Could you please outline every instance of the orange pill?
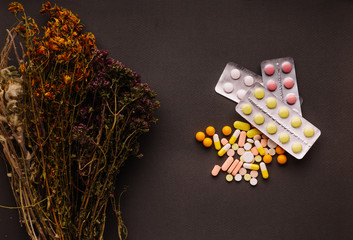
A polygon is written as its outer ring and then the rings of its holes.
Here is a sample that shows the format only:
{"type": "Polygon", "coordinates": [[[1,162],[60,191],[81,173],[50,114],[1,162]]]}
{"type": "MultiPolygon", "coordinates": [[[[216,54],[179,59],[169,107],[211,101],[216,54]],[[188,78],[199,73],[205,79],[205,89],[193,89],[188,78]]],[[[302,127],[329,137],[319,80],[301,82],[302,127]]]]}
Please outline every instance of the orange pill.
{"type": "Polygon", "coordinates": [[[211,138],[206,137],[203,141],[203,145],[206,147],[210,147],[212,145],[212,141],[211,138]]]}
{"type": "Polygon", "coordinates": [[[202,132],[197,132],[195,138],[196,136],[196,140],[200,142],[202,142],[205,138],[205,134],[202,132]]]}
{"type": "Polygon", "coordinates": [[[278,155],[277,158],[277,162],[280,164],[285,164],[287,162],[287,158],[286,155],[280,154],[282,155],[278,155]]]}
{"type": "Polygon", "coordinates": [[[215,128],[212,126],[210,126],[206,128],[206,134],[209,136],[213,136],[215,133],[215,128]]]}
{"type": "Polygon", "coordinates": [[[280,155],[280,154],[284,154],[285,150],[279,146],[277,146],[276,149],[276,153],[280,155]]]}
{"type": "Polygon", "coordinates": [[[267,154],[263,156],[263,163],[264,161],[267,165],[268,164],[272,162],[272,156],[268,154],[267,154]]]}

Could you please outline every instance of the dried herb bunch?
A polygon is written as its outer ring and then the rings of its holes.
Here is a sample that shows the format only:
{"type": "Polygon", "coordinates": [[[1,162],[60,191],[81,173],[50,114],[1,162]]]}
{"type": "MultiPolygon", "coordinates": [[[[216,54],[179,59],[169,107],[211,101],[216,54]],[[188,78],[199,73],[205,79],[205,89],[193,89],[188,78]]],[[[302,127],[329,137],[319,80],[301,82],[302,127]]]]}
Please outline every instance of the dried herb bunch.
{"type": "Polygon", "coordinates": [[[114,187],[120,168],[128,157],[137,156],[139,152],[138,137],[149,129],[157,120],[153,114],[159,106],[155,93],[145,84],[141,83],[139,76],[121,63],[107,56],[107,51],[97,50],[94,34],[84,31],[79,18],[70,11],[61,7],[53,6],[48,2],[43,4],[40,12],[48,15],[49,19],[41,34],[37,25],[33,19],[27,16],[21,4],[15,2],[9,5],[9,10],[16,15],[19,22],[13,31],[9,33],[8,41],[1,55],[0,89],[0,138],[3,148],[3,157],[8,163],[10,180],[21,218],[31,239],[103,239],[107,206],[110,199],[118,220],[119,234],[120,239],[126,238],[127,232],[114,198],[114,187]],[[23,38],[25,54],[19,61],[20,76],[14,67],[6,67],[10,46],[14,46],[13,39],[16,32],[23,38]]]}

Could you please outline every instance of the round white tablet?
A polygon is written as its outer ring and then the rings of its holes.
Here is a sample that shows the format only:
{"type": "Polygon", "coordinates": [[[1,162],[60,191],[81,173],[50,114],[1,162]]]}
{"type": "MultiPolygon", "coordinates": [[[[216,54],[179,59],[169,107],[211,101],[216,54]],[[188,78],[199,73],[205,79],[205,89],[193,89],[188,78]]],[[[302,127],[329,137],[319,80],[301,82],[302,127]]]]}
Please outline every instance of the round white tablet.
{"type": "Polygon", "coordinates": [[[247,144],[246,142],[243,148],[246,150],[250,150],[252,146],[251,144],[247,142],[247,144]]]}
{"type": "Polygon", "coordinates": [[[269,155],[274,156],[276,154],[276,150],[274,148],[270,148],[268,151],[269,155]]]}
{"type": "Polygon", "coordinates": [[[231,77],[236,80],[237,79],[239,79],[240,75],[240,71],[238,69],[234,69],[232,70],[231,71],[231,77]]]}
{"type": "Polygon", "coordinates": [[[251,178],[250,180],[250,184],[253,186],[257,185],[258,181],[256,178],[251,178]]]}
{"type": "Polygon", "coordinates": [[[240,174],[236,174],[234,177],[235,181],[240,182],[242,180],[242,176],[240,174]]]}
{"type": "Polygon", "coordinates": [[[254,156],[252,152],[248,151],[246,152],[242,155],[243,157],[244,162],[249,163],[253,161],[254,160],[254,156]]]}
{"type": "Polygon", "coordinates": [[[277,146],[277,144],[273,141],[270,139],[268,139],[267,146],[270,148],[276,148],[277,146]]]}
{"type": "Polygon", "coordinates": [[[254,78],[251,76],[245,76],[244,79],[244,84],[249,87],[253,85],[254,83],[254,78]]]}
{"type": "Polygon", "coordinates": [[[243,89],[241,89],[237,91],[237,96],[241,101],[243,99],[246,93],[247,92],[243,89]]]}
{"type": "Polygon", "coordinates": [[[227,93],[231,93],[234,89],[233,84],[229,83],[224,83],[223,86],[223,90],[227,93]]]}

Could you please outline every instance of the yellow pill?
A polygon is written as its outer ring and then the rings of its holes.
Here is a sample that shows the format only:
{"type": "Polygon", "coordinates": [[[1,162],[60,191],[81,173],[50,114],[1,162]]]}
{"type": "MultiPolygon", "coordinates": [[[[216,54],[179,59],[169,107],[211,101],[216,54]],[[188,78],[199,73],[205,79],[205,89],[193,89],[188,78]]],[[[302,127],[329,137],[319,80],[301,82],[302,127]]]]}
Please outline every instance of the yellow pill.
{"type": "Polygon", "coordinates": [[[238,143],[237,145],[236,143],[232,145],[232,149],[235,151],[237,151],[239,148],[238,143]]]}
{"type": "Polygon", "coordinates": [[[215,128],[212,126],[210,126],[206,128],[206,134],[209,136],[213,136],[215,133],[215,128]]]}
{"type": "Polygon", "coordinates": [[[258,99],[262,99],[264,97],[265,93],[263,89],[262,88],[258,88],[256,89],[255,89],[254,93],[253,93],[256,98],[258,99]]]}
{"type": "Polygon", "coordinates": [[[312,137],[314,134],[314,129],[311,127],[305,127],[304,130],[304,135],[307,137],[312,137]]]}
{"type": "Polygon", "coordinates": [[[283,107],[279,109],[278,113],[281,118],[287,118],[289,116],[289,112],[288,108],[284,107],[283,107]]]}
{"type": "Polygon", "coordinates": [[[196,136],[196,140],[200,142],[202,142],[205,138],[205,134],[202,132],[197,132],[195,138],[196,136]]]}
{"type": "Polygon", "coordinates": [[[263,124],[265,120],[264,116],[261,114],[259,113],[255,115],[254,118],[253,117],[255,123],[259,125],[263,124]]]}
{"type": "Polygon", "coordinates": [[[258,163],[262,161],[262,157],[260,155],[256,155],[258,156],[254,156],[256,157],[254,158],[257,163],[258,161],[258,163]]]}
{"type": "Polygon", "coordinates": [[[235,121],[234,124],[234,128],[241,130],[246,131],[250,130],[250,124],[243,122],[239,121],[235,121]]]}
{"type": "Polygon", "coordinates": [[[288,142],[290,138],[288,134],[283,132],[283,134],[282,132],[279,136],[279,139],[281,143],[287,143],[288,142]]]}
{"type": "Polygon", "coordinates": [[[218,134],[214,134],[213,137],[214,146],[216,150],[220,150],[221,149],[221,145],[218,134]]]}
{"type": "Polygon", "coordinates": [[[246,181],[250,181],[251,177],[251,175],[247,173],[244,175],[244,180],[246,181]]]}
{"type": "Polygon", "coordinates": [[[212,145],[212,141],[210,137],[209,139],[208,137],[203,140],[203,145],[206,147],[210,147],[212,145]]]}
{"type": "Polygon", "coordinates": [[[298,117],[294,117],[293,119],[292,117],[291,123],[292,127],[297,128],[301,126],[301,122],[302,123],[300,118],[298,117]]]}
{"type": "Polygon", "coordinates": [[[226,177],[226,181],[231,182],[233,179],[233,175],[231,174],[227,174],[226,177]]]}
{"type": "Polygon", "coordinates": [[[232,131],[231,127],[227,126],[224,126],[222,129],[222,133],[226,136],[230,135],[232,131]]]}
{"type": "Polygon", "coordinates": [[[249,104],[243,104],[241,108],[243,113],[247,115],[251,114],[252,110],[252,106],[249,104]]]}
{"type": "Polygon", "coordinates": [[[292,144],[292,150],[294,153],[298,153],[302,151],[302,145],[300,143],[296,142],[292,144]]]}
{"type": "Polygon", "coordinates": [[[270,124],[272,123],[268,124],[266,129],[269,134],[275,134],[277,132],[277,128],[275,124],[270,124]]]}
{"type": "Polygon", "coordinates": [[[247,137],[249,138],[253,138],[254,136],[262,134],[258,129],[254,128],[248,131],[247,132],[247,137]]]}
{"type": "Polygon", "coordinates": [[[269,97],[268,99],[267,97],[266,103],[267,107],[271,109],[275,108],[277,105],[276,99],[273,97],[269,97]]]}

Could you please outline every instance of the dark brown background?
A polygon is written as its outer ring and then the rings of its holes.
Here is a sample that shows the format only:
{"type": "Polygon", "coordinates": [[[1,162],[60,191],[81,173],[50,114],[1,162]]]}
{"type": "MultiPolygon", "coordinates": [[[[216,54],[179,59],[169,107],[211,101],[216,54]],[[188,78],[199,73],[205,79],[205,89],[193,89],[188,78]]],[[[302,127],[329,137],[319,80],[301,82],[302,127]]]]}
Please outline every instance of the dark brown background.
{"type": "MultiPolygon", "coordinates": [[[[144,159],[130,159],[122,170],[117,187],[119,192],[125,184],[130,187],[123,198],[122,205],[123,216],[129,230],[129,239],[324,239],[353,239],[353,173],[352,142],[353,130],[353,2],[348,0],[324,1],[260,1],[250,0],[192,1],[178,0],[120,1],[112,0],[106,1],[86,0],[74,1],[64,0],[57,3],[78,13],[87,30],[95,34],[100,48],[109,50],[112,57],[117,58],[143,76],[143,80],[158,92],[162,107],[158,110],[159,123],[141,140],[144,159]],[[224,173],[214,179],[210,174],[213,164],[222,162],[213,150],[204,148],[194,140],[194,133],[214,124],[219,133],[222,125],[230,125],[241,117],[234,111],[235,104],[215,93],[214,88],[227,62],[234,61],[259,74],[261,60],[289,56],[295,59],[299,91],[304,101],[302,107],[303,115],[322,131],[322,135],[302,161],[290,157],[286,166],[279,166],[275,161],[269,166],[270,178],[266,183],[259,177],[259,183],[255,188],[245,183],[226,183],[224,173]]],[[[17,210],[0,209],[0,239],[27,239],[25,229],[19,227],[17,210]]],[[[14,206],[14,202],[6,175],[5,163],[0,164],[0,204],[14,206]]],[[[0,4],[0,36],[3,43],[6,28],[10,28],[15,22],[15,18],[6,10],[9,1],[2,0],[0,4]]],[[[29,15],[37,18],[39,23],[43,23],[44,17],[39,18],[40,2],[33,0],[26,0],[24,5],[29,15]]],[[[105,239],[117,239],[116,221],[109,212],[105,239]]]]}

